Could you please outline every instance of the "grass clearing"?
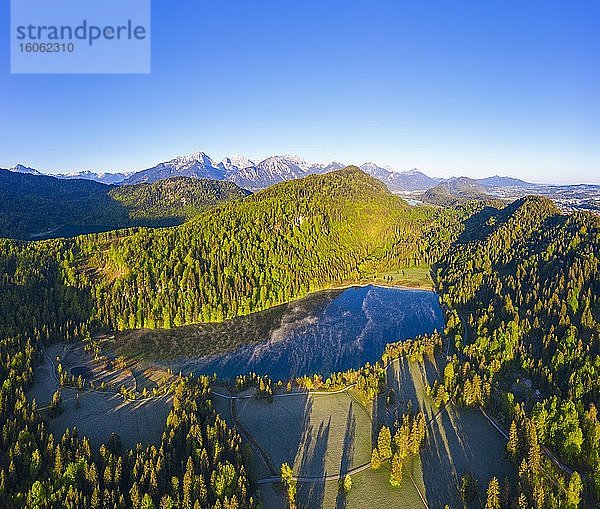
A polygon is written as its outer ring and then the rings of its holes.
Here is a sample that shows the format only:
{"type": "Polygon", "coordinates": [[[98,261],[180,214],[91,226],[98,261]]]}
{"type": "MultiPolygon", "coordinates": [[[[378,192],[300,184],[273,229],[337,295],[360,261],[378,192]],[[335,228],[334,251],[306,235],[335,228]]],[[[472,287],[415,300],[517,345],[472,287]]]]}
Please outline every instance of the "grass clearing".
{"type": "MultiPolygon", "coordinates": [[[[418,492],[408,476],[408,469],[405,470],[405,478],[399,488],[393,488],[389,483],[389,471],[383,467],[376,471],[370,469],[351,476],[352,480],[352,487],[348,495],[340,493],[337,481],[319,482],[297,482],[297,500],[301,508],[348,509],[388,509],[392,508],[413,509],[426,509],[418,492]]],[[[277,491],[277,485],[270,484],[259,486],[265,507],[271,509],[283,509],[287,507],[283,498],[277,491]]]]}
{"type": "MultiPolygon", "coordinates": [[[[287,461],[292,466],[296,474],[306,476],[335,475],[370,461],[372,428],[369,409],[365,408],[348,393],[324,395],[306,395],[276,398],[273,403],[252,399],[236,401],[238,418],[241,423],[269,454],[275,466],[287,461]]],[[[352,476],[353,488],[342,506],[350,508],[363,508],[368,500],[369,507],[386,509],[390,507],[423,508],[423,504],[406,470],[405,478],[400,488],[394,490],[389,483],[389,471],[383,466],[378,472],[369,469],[352,476]]],[[[342,502],[337,481],[298,483],[298,499],[301,507],[314,507],[337,508],[342,502]]],[[[285,503],[272,484],[259,486],[266,508],[285,508],[285,503]]],[[[269,472],[259,455],[255,452],[253,462],[253,473],[255,478],[269,477],[269,472]]],[[[224,419],[232,423],[229,401],[215,397],[215,406],[224,419]]]]}
{"type": "Polygon", "coordinates": [[[346,393],[327,395],[306,395],[278,398],[272,403],[251,399],[237,401],[237,412],[239,421],[270,454],[274,464],[278,466],[285,462],[293,466],[294,472],[306,476],[318,476],[338,473],[369,462],[371,451],[371,421],[367,412],[346,393]]]}
{"type": "Polygon", "coordinates": [[[389,287],[402,287],[427,290],[433,290],[433,283],[431,277],[431,266],[424,264],[419,266],[402,267],[398,267],[387,270],[381,271],[374,269],[368,270],[358,279],[347,280],[339,283],[326,286],[321,289],[343,289],[355,286],[360,286],[373,285],[389,287]]]}
{"type": "Polygon", "coordinates": [[[99,387],[103,383],[107,389],[118,391],[122,385],[129,390],[135,390],[137,384],[136,379],[131,368],[131,362],[126,366],[116,368],[114,362],[108,363],[95,360],[92,354],[86,352],[82,343],[57,343],[49,346],[47,349],[48,356],[58,365],[57,358],[59,358],[64,371],[72,375],[73,368],[87,368],[91,374],[90,381],[93,381],[95,387],[99,387]]]}
{"type": "Polygon", "coordinates": [[[432,268],[428,265],[420,265],[422,266],[405,267],[383,272],[377,274],[377,279],[388,282],[388,284],[408,287],[413,288],[432,289],[433,285],[430,273],[432,268]]]}
{"type": "MultiPolygon", "coordinates": [[[[431,508],[443,507],[446,503],[453,507],[458,507],[462,504],[457,487],[461,475],[471,472],[478,481],[480,502],[485,502],[485,492],[490,479],[495,476],[502,483],[507,477],[514,488],[516,481],[516,473],[514,467],[505,458],[506,441],[488,421],[478,409],[463,408],[450,404],[440,413],[430,426],[421,455],[421,461],[413,463],[413,476],[431,508]]],[[[397,395],[398,413],[410,406],[415,410],[423,411],[428,421],[439,412],[425,392],[425,381],[432,383],[437,373],[443,369],[443,361],[439,359],[428,359],[424,363],[408,362],[407,358],[393,363],[388,370],[388,385],[394,388],[397,395]]],[[[393,418],[389,409],[385,409],[380,406],[378,416],[383,421],[393,418]]]]}
{"type": "MultiPolygon", "coordinates": [[[[341,507],[349,509],[363,509],[367,507],[371,509],[388,509],[392,508],[413,509],[424,509],[425,507],[416,489],[408,477],[408,470],[405,471],[405,478],[399,488],[393,488],[389,483],[389,471],[383,467],[377,471],[368,470],[352,476],[352,488],[347,496],[340,494],[337,482],[328,482],[324,487],[321,505],[311,505],[307,507],[322,507],[328,509],[335,509],[341,507]]],[[[301,494],[304,486],[300,485],[298,490],[301,494]]]]}
{"type": "Polygon", "coordinates": [[[59,438],[66,429],[77,428],[79,436],[88,436],[93,448],[98,448],[102,443],[106,443],[113,432],[119,434],[123,448],[134,448],[137,443],[148,444],[159,444],[161,436],[165,428],[166,419],[171,407],[171,396],[166,396],[152,400],[136,401],[124,401],[119,395],[88,392],[78,392],[74,389],[65,388],[61,389],[63,412],[57,417],[53,419],[48,419],[49,429],[59,438]],[[76,393],[79,393],[79,408],[76,408],[76,393]]]}
{"type": "MultiPolygon", "coordinates": [[[[47,406],[56,390],[60,389],[62,400],[62,413],[54,419],[48,418],[48,426],[58,439],[67,430],[77,428],[80,437],[88,436],[93,447],[97,448],[108,440],[114,431],[120,436],[122,445],[126,448],[133,448],[139,441],[143,444],[159,443],[171,406],[172,396],[165,396],[150,400],[124,400],[119,394],[83,391],[68,387],[60,388],[53,375],[50,362],[45,359],[45,363],[36,367],[34,373],[34,384],[27,391],[27,398],[36,400],[39,409],[47,406]]],[[[104,370],[85,352],[80,344],[55,343],[49,346],[46,351],[51,359],[61,358],[64,369],[68,370],[76,366],[87,366],[93,371],[95,384],[103,380],[118,387],[122,382],[127,386],[135,386],[135,381],[130,370],[117,370],[113,372],[104,370]]]]}

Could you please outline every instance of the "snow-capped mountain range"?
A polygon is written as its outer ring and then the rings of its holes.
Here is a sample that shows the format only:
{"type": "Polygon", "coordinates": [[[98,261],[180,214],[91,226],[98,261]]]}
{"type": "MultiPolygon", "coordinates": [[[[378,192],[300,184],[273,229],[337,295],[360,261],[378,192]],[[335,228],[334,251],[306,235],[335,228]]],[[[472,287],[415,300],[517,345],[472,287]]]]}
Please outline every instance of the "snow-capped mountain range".
{"type": "MultiPolygon", "coordinates": [[[[70,180],[75,179],[80,179],[96,181],[101,183],[110,184],[119,184],[136,172],[123,172],[119,173],[99,172],[94,172],[87,170],[81,171],[51,175],[57,178],[70,180]]],[[[27,166],[20,164],[7,168],[9,172],[33,175],[47,175],[27,166]]]]}
{"type": "Polygon", "coordinates": [[[101,172],[94,172],[87,170],[80,171],[60,174],[55,176],[62,179],[80,179],[91,180],[107,184],[119,184],[132,175],[135,172],[121,172],[117,173],[101,172]]]}
{"type": "MultiPolygon", "coordinates": [[[[241,187],[252,190],[258,190],[280,182],[299,178],[312,174],[320,174],[339,169],[348,165],[335,161],[328,163],[310,163],[297,156],[283,155],[271,156],[261,161],[254,161],[244,156],[234,155],[217,162],[202,151],[187,156],[179,157],[159,164],[151,168],[135,173],[121,183],[125,184],[148,183],[174,176],[182,176],[230,181],[241,187]]],[[[397,172],[389,168],[381,167],[373,163],[365,163],[360,168],[383,181],[393,191],[405,191],[424,190],[439,182],[416,170],[405,172],[397,172]]]]}
{"type": "MultiPolygon", "coordinates": [[[[170,177],[180,176],[230,181],[241,187],[254,191],[265,188],[276,183],[299,178],[312,174],[320,174],[343,168],[348,165],[335,161],[328,163],[310,163],[298,156],[284,155],[274,155],[260,161],[254,161],[242,155],[236,154],[217,162],[204,152],[198,152],[185,156],[180,156],[147,169],[136,172],[124,172],[116,173],[84,171],[56,174],[55,177],[63,179],[86,179],[108,184],[126,184],[151,183],[170,177]]],[[[388,167],[383,167],[371,162],[367,162],[360,166],[363,171],[381,180],[393,191],[406,191],[425,190],[437,184],[440,179],[434,179],[417,170],[398,172],[388,167]]],[[[43,175],[36,170],[20,164],[8,169],[13,172],[43,175]]]]}
{"type": "Polygon", "coordinates": [[[19,173],[33,175],[42,175],[42,173],[32,168],[25,166],[21,164],[18,164],[10,168],[7,170],[15,173],[19,173]]]}
{"type": "MultiPolygon", "coordinates": [[[[139,172],[101,173],[86,171],[58,174],[54,176],[63,179],[86,179],[108,184],[125,184],[152,183],[166,178],[180,176],[230,181],[245,189],[256,191],[277,183],[302,177],[312,174],[320,174],[346,167],[347,164],[335,161],[328,163],[310,163],[298,156],[284,155],[274,155],[257,162],[239,154],[226,157],[220,161],[216,161],[204,152],[197,152],[186,156],[180,156],[139,172]]],[[[381,166],[372,162],[367,162],[359,166],[363,171],[384,182],[392,192],[404,192],[423,191],[431,188],[445,180],[430,177],[418,170],[397,171],[387,166],[381,166]]],[[[514,178],[494,176],[477,181],[486,186],[527,186],[532,185],[514,178]]],[[[19,164],[8,169],[13,172],[42,175],[38,170],[19,164]]]]}
{"type": "MultiPolygon", "coordinates": [[[[399,171],[367,161],[360,166],[363,171],[384,182],[391,191],[407,195],[417,203],[423,201],[438,205],[451,204],[472,199],[500,199],[507,202],[531,194],[537,194],[550,197],[564,212],[579,209],[598,211],[598,198],[600,194],[600,185],[585,184],[567,185],[533,184],[515,178],[495,175],[490,177],[475,179],[464,177],[432,178],[418,170],[399,171]]],[[[335,161],[328,163],[310,163],[297,156],[272,156],[260,161],[254,161],[242,155],[232,155],[217,162],[205,153],[197,152],[187,156],[180,156],[139,172],[103,173],[84,171],[54,175],[58,179],[84,179],[111,185],[124,185],[154,182],[171,177],[205,178],[231,182],[245,189],[256,191],[284,181],[300,178],[313,174],[321,174],[342,168],[348,165],[335,161]]],[[[17,164],[7,171],[36,176],[45,175],[28,166],[17,164]]]]}

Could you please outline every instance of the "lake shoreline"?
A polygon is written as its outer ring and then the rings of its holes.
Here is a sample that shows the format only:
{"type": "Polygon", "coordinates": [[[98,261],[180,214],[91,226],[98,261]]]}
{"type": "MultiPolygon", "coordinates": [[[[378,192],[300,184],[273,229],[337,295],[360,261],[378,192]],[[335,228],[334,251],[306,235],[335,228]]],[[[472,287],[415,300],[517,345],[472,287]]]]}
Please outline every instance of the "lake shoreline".
{"type": "Polygon", "coordinates": [[[388,283],[384,282],[366,282],[362,283],[352,283],[336,286],[328,287],[310,292],[305,297],[317,292],[332,290],[343,290],[351,288],[362,288],[371,286],[375,287],[384,288],[399,289],[403,290],[432,291],[436,293],[433,286],[425,286],[421,285],[417,286],[409,286],[401,284],[388,283]]]}
{"type": "Polygon", "coordinates": [[[404,340],[443,329],[444,324],[443,315],[437,295],[430,290],[369,283],[341,288],[329,288],[313,292],[306,297],[277,307],[277,316],[262,313],[249,315],[244,322],[227,321],[219,324],[181,327],[177,329],[136,331],[122,334],[126,347],[120,352],[146,361],[150,358],[175,372],[206,374],[218,373],[220,380],[230,380],[243,373],[269,374],[273,380],[284,380],[318,373],[322,375],[358,368],[366,363],[378,360],[388,343],[404,340]],[[209,351],[218,346],[219,351],[209,351]]]}

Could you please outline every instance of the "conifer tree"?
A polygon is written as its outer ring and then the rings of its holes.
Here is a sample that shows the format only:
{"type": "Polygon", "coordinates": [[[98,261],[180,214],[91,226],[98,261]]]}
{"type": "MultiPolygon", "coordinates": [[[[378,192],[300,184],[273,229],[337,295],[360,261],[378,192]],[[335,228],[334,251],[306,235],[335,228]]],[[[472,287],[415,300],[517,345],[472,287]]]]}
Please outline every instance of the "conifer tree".
{"type": "Polygon", "coordinates": [[[381,466],[381,461],[377,446],[376,448],[375,446],[372,451],[371,460],[371,467],[375,470],[379,469],[381,466]]]}
{"type": "Polygon", "coordinates": [[[391,443],[391,433],[389,428],[384,425],[379,431],[377,443],[377,447],[381,460],[385,460],[391,458],[392,454],[391,443]]]}
{"type": "Polygon", "coordinates": [[[403,476],[403,472],[402,468],[403,468],[402,460],[399,454],[395,453],[392,458],[391,465],[391,471],[389,481],[392,486],[393,487],[397,488],[401,486],[403,476]]]}
{"type": "Polygon", "coordinates": [[[487,491],[487,496],[486,500],[485,509],[500,509],[500,487],[497,478],[494,477],[490,480],[487,491]]]}

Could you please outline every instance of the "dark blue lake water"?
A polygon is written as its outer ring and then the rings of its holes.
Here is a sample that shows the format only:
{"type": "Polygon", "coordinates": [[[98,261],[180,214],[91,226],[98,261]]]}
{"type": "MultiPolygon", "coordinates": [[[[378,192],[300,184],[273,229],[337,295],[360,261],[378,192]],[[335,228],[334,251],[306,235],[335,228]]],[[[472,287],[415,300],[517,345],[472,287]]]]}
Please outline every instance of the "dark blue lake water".
{"type": "Polygon", "coordinates": [[[317,299],[314,295],[287,305],[282,318],[267,334],[264,341],[241,346],[234,351],[215,356],[191,359],[182,371],[200,374],[217,374],[221,380],[231,379],[238,375],[253,372],[270,375],[273,380],[286,380],[299,376],[319,373],[326,376],[333,372],[362,367],[366,362],[373,363],[380,359],[386,344],[443,329],[444,325],[443,315],[436,293],[429,291],[366,286],[349,288],[342,291],[322,292],[317,299]]]}

